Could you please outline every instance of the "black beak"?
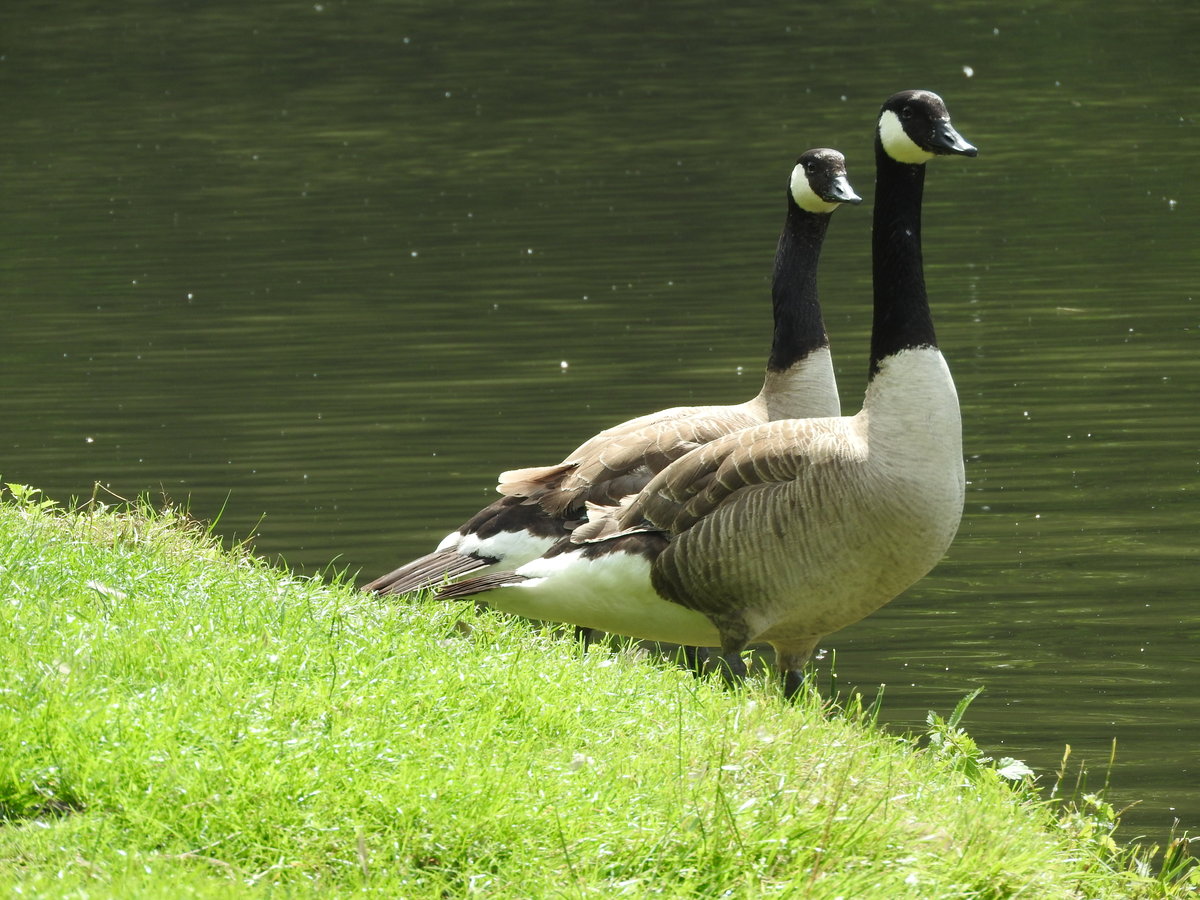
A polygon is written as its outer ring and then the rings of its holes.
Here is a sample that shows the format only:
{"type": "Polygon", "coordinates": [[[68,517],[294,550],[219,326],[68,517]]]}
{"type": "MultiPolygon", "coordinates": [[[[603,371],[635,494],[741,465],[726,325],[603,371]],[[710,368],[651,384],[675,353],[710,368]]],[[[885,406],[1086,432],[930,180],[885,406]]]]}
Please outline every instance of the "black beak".
{"type": "Polygon", "coordinates": [[[845,175],[839,175],[834,179],[827,195],[821,198],[827,202],[848,203],[856,205],[862,203],[862,198],[856,194],[845,175]]]}
{"type": "Polygon", "coordinates": [[[972,157],[976,156],[978,152],[977,148],[969,143],[953,128],[948,119],[941,119],[934,123],[934,130],[930,149],[938,155],[963,155],[972,157]]]}

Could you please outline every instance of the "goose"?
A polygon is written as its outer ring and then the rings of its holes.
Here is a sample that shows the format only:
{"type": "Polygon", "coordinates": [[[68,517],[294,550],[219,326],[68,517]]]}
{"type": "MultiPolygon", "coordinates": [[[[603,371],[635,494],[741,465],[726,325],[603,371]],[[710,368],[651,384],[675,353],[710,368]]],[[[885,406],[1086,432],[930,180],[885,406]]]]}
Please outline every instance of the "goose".
{"type": "Polygon", "coordinates": [[[522,469],[501,473],[499,490],[503,495],[444,538],[434,551],[364,585],[362,591],[400,595],[442,584],[445,580],[495,569],[511,569],[541,555],[586,517],[585,503],[612,503],[641,489],[655,473],[686,452],[721,435],[778,418],[838,415],[840,406],[826,331],[822,320],[816,284],[817,263],[831,215],[842,204],[862,203],[848,181],[844,156],[834,149],[818,148],[801,154],[790,174],[787,192],[787,213],[777,246],[773,278],[774,336],[762,389],[748,402],[727,406],[675,407],[633,419],[598,433],[553,466],[522,469]]]}
{"type": "Polygon", "coordinates": [[[669,464],[634,497],[593,517],[543,555],[511,572],[493,572],[441,588],[438,598],[474,598],[505,612],[651,640],[720,648],[722,674],[733,684],[745,677],[744,649],[753,642],[773,645],[785,697],[792,698],[803,685],[803,668],[821,638],[874,612],[929,572],[947,551],[960,522],[965,487],[958,399],[951,375],[937,344],[924,281],[920,234],[921,209],[926,163],[935,156],[977,154],[953,127],[942,99],[929,91],[906,91],[887,98],[880,111],[875,135],[876,189],[872,236],[874,306],[868,383],[862,408],[854,416],[775,420],[718,437],[669,464]]]}

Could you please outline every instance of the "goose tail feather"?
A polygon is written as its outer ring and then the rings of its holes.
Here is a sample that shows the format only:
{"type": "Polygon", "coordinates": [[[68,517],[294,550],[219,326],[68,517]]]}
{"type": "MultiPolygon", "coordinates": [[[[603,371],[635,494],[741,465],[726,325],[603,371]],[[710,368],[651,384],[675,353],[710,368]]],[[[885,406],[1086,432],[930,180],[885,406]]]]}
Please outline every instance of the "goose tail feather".
{"type": "Polygon", "coordinates": [[[496,572],[478,576],[444,586],[437,591],[434,598],[438,600],[454,600],[467,599],[479,594],[498,588],[518,584],[528,580],[527,576],[520,575],[512,572],[496,572]]]}
{"type": "Polygon", "coordinates": [[[506,496],[536,499],[545,493],[557,488],[564,476],[576,467],[575,462],[565,462],[551,466],[529,467],[505,471],[500,474],[497,487],[498,492],[506,496]]]}
{"type": "Polygon", "coordinates": [[[404,594],[439,586],[447,579],[454,579],[494,564],[494,559],[463,554],[453,551],[440,551],[423,556],[368,583],[361,588],[362,592],[390,595],[404,594]]]}

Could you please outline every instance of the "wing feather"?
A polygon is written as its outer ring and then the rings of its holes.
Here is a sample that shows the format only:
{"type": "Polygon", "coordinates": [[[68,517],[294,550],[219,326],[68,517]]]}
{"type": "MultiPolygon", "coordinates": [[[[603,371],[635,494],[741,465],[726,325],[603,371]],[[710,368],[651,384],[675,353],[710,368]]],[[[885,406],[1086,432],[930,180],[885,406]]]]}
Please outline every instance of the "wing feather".
{"type": "Polygon", "coordinates": [[[559,465],[512,470],[501,474],[497,490],[508,496],[522,496],[529,502],[537,502],[548,514],[559,515],[586,502],[614,504],[623,497],[640,491],[658,473],[682,457],[718,438],[762,423],[763,419],[749,403],[735,406],[675,408],[638,418],[601,432],[573,451],[559,465]]]}
{"type": "Polygon", "coordinates": [[[793,482],[814,467],[849,460],[861,452],[862,443],[852,427],[853,419],[828,418],[777,421],[745,429],[710,442],[674,462],[655,477],[630,505],[614,512],[616,530],[633,527],[644,520],[673,534],[682,533],[718,508],[733,501],[740,492],[793,482]]]}

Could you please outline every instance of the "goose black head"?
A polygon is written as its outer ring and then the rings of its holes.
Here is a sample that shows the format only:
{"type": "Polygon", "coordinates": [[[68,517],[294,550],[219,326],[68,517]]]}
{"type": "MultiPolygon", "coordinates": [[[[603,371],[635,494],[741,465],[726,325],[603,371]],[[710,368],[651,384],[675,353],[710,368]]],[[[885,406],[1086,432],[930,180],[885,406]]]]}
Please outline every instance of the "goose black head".
{"type": "Polygon", "coordinates": [[[978,151],[959,134],[951,124],[949,114],[943,101],[937,94],[922,90],[910,90],[894,94],[885,101],[880,112],[878,127],[878,136],[885,153],[898,162],[909,164],[924,164],[935,156],[948,155],[976,156],[978,151]]]}
{"type": "Polygon", "coordinates": [[[863,199],[856,193],[848,181],[844,156],[834,149],[820,148],[807,151],[799,157],[791,175],[789,188],[793,201],[803,210],[813,213],[830,213],[842,203],[859,204],[863,199]]]}

